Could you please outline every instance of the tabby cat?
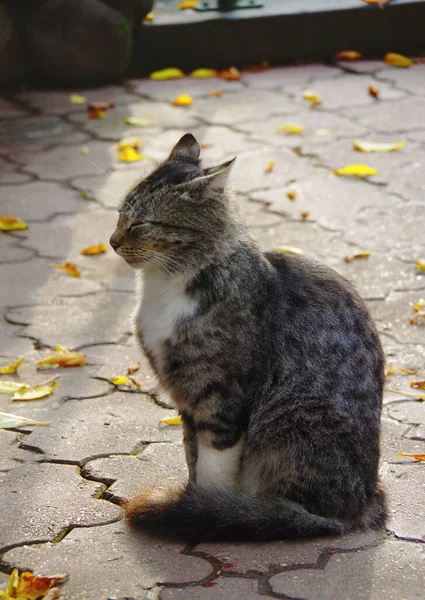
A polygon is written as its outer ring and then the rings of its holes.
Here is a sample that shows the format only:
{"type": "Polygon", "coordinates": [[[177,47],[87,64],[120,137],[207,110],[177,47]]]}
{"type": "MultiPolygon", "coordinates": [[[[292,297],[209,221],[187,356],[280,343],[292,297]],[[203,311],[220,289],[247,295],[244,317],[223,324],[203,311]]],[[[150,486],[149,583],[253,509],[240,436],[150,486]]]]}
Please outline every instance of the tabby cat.
{"type": "Polygon", "coordinates": [[[182,418],[189,481],[185,490],[169,491],[158,488],[147,490],[125,504],[126,515],[132,524],[157,535],[188,540],[266,540],[343,533],[349,530],[383,526],[386,517],[385,500],[378,478],[380,416],[383,386],[384,360],[378,336],[366,306],[348,281],[329,268],[306,259],[277,252],[262,252],[243,226],[225,186],[233,160],[212,168],[201,167],[199,144],[191,134],[184,135],[165,161],[129,193],[122,204],[117,228],[109,242],[142,279],[134,321],[136,335],[163,387],[170,393],[182,418]]]}

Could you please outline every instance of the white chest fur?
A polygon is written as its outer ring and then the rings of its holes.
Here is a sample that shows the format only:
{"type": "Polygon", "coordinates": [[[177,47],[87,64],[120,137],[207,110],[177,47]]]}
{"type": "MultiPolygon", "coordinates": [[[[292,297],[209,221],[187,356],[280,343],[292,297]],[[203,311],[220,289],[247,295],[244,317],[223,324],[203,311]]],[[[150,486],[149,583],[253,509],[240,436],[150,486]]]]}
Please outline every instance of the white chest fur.
{"type": "Polygon", "coordinates": [[[193,316],[198,304],[184,293],[188,281],[182,277],[172,277],[157,269],[145,269],[140,288],[141,300],[138,306],[135,325],[143,340],[144,347],[154,358],[157,368],[161,371],[163,363],[163,343],[172,338],[177,324],[181,319],[193,316]]]}

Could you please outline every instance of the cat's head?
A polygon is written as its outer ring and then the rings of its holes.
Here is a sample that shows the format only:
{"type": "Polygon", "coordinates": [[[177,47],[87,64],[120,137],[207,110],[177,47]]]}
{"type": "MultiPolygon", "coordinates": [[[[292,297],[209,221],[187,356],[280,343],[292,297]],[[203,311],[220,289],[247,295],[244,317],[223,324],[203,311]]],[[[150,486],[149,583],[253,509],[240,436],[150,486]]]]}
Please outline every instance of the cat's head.
{"type": "Polygon", "coordinates": [[[200,146],[192,134],[185,134],[172,150],[168,158],[158,168],[142,181],[126,196],[121,207],[117,227],[110,239],[111,246],[133,268],[138,269],[147,264],[155,264],[171,273],[182,272],[201,265],[217,252],[220,243],[224,244],[227,233],[232,221],[232,210],[224,191],[231,166],[235,159],[215,167],[202,168],[200,162],[200,146]]]}

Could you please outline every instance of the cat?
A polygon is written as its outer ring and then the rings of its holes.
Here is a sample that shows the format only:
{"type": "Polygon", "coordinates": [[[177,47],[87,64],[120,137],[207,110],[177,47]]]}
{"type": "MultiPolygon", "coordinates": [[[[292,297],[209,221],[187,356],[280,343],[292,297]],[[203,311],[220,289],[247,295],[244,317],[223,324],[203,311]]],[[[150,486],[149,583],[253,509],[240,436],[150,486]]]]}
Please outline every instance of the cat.
{"type": "Polygon", "coordinates": [[[365,304],[348,281],[331,269],[302,257],[278,252],[262,252],[243,226],[226,186],[233,160],[212,168],[201,167],[199,143],[188,133],[174,147],[166,160],[127,195],[121,207],[117,228],[109,241],[115,250],[143,279],[134,318],[136,335],[163,387],[171,394],[181,416],[189,479],[184,491],[149,489],[124,504],[130,524],[159,536],[190,541],[266,540],[337,534],[356,529],[383,527],[386,518],[385,495],[378,479],[380,419],[384,376],[384,359],[378,335],[365,304]]]}

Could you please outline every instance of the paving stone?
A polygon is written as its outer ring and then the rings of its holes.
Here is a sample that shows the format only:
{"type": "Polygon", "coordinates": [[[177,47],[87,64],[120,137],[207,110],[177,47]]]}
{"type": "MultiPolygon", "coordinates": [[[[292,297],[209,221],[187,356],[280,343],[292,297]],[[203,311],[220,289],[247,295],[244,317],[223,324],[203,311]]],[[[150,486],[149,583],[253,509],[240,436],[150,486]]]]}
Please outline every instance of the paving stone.
{"type": "Polygon", "coordinates": [[[409,424],[425,424],[425,403],[412,400],[410,401],[401,401],[396,403],[389,407],[389,415],[398,421],[409,424]]]}
{"type": "Polygon", "coordinates": [[[47,428],[33,428],[33,432],[25,438],[25,444],[38,448],[45,453],[47,459],[84,463],[87,459],[114,454],[129,454],[143,442],[161,442],[181,440],[182,435],[180,427],[158,427],[159,419],[170,416],[170,411],[159,407],[146,394],[133,394],[117,392],[106,397],[88,400],[69,400],[60,407],[40,409],[36,418],[45,420],[50,418],[52,422],[47,428]]]}
{"type": "Polygon", "coordinates": [[[340,61],[337,62],[338,66],[342,68],[346,69],[352,72],[363,74],[370,74],[374,73],[378,71],[384,71],[389,69],[382,61],[372,60],[359,60],[354,62],[340,61]]]}
{"type": "Polygon", "coordinates": [[[8,320],[14,324],[27,325],[22,334],[36,339],[48,346],[54,346],[59,343],[70,349],[96,344],[118,342],[120,338],[130,331],[130,317],[134,305],[134,301],[130,294],[123,292],[111,291],[106,294],[94,295],[79,297],[61,298],[47,305],[11,308],[7,313],[8,320]]]}
{"type": "Polygon", "coordinates": [[[252,571],[266,572],[271,569],[275,569],[281,567],[301,565],[315,565],[321,553],[326,550],[336,549],[350,550],[378,544],[384,534],[376,531],[354,532],[341,537],[338,536],[311,540],[293,541],[281,541],[251,544],[243,543],[205,543],[197,545],[194,550],[218,558],[222,563],[223,571],[241,573],[252,571]]]}
{"type": "Polygon", "coordinates": [[[18,166],[10,163],[0,158],[0,183],[3,187],[0,190],[1,197],[4,197],[5,191],[4,185],[10,185],[26,183],[26,182],[31,181],[32,178],[30,174],[20,172],[18,166]]]}
{"type": "MultiPolygon", "coordinates": [[[[376,207],[365,208],[355,219],[347,222],[345,239],[350,242],[361,245],[369,250],[396,255],[400,259],[413,262],[425,252],[425,240],[422,227],[425,217],[425,205],[400,203],[398,206],[376,207]]],[[[369,188],[364,192],[370,194],[369,188]]],[[[366,185],[361,182],[352,182],[366,185]]]]}
{"type": "Polygon", "coordinates": [[[381,546],[352,553],[333,555],[324,569],[291,571],[279,574],[271,578],[270,584],[274,592],[292,597],[303,598],[310,600],[329,600],[329,598],[340,598],[346,600],[380,600],[384,597],[388,600],[418,600],[423,597],[425,556],[424,548],[420,545],[413,546],[405,542],[388,541],[381,546]]]}
{"type": "MultiPolygon", "coordinates": [[[[381,420],[381,460],[383,464],[381,470],[384,475],[391,466],[387,463],[400,463],[411,462],[412,459],[405,458],[398,456],[398,452],[413,453],[421,453],[424,448],[424,444],[419,440],[413,440],[406,437],[411,426],[405,423],[398,422],[392,418],[388,418],[383,416],[381,420]]],[[[390,484],[388,489],[393,489],[390,484]]],[[[390,405],[390,409],[395,405],[390,405]]]]}
{"type": "Polygon", "coordinates": [[[247,90],[226,95],[225,103],[222,98],[213,97],[206,99],[199,99],[193,106],[193,114],[203,119],[206,123],[220,125],[233,125],[241,122],[253,120],[264,120],[266,117],[274,115],[284,115],[293,113],[296,108],[293,103],[284,95],[280,93],[268,91],[247,90]]]}
{"type": "MultiPolygon", "coordinates": [[[[367,207],[377,207],[383,210],[401,203],[400,198],[387,194],[383,190],[356,179],[344,179],[336,176],[331,173],[322,172],[298,173],[294,170],[289,172],[286,181],[282,181],[281,186],[273,185],[273,189],[265,189],[251,194],[252,199],[267,203],[270,211],[295,218],[300,218],[301,211],[309,211],[309,218],[330,229],[341,230],[354,225],[354,217],[367,207]],[[290,200],[287,195],[288,191],[295,191],[297,195],[296,201],[290,200]]],[[[279,163],[270,175],[276,174],[283,170],[279,163]]],[[[267,176],[263,176],[261,183],[266,184],[267,176]]],[[[356,238],[355,243],[365,244],[362,240],[356,238]]],[[[371,227],[376,232],[376,220],[371,227]]],[[[287,161],[288,166],[296,161],[287,161]]],[[[245,155],[240,162],[245,160],[245,155]]]]}
{"type": "Polygon", "coordinates": [[[286,90],[287,86],[302,85],[306,85],[317,80],[334,78],[342,76],[342,71],[338,68],[328,66],[321,64],[307,64],[306,65],[279,67],[272,68],[262,72],[257,73],[243,72],[242,82],[252,89],[267,90],[281,89],[286,90]]]}
{"type": "Polygon", "coordinates": [[[196,79],[187,77],[183,79],[163,81],[157,81],[148,79],[134,80],[130,82],[131,88],[134,92],[143,96],[160,101],[171,102],[179,95],[184,94],[189,94],[192,98],[197,99],[203,97],[207,97],[209,92],[214,91],[222,91],[226,94],[244,89],[243,82],[245,79],[245,74],[241,82],[235,81],[226,81],[220,78],[200,79],[196,79]]]}
{"type": "Polygon", "coordinates": [[[118,498],[129,499],[146,487],[157,486],[163,486],[175,489],[184,487],[188,479],[187,468],[182,441],[173,443],[153,443],[148,446],[136,456],[114,456],[89,461],[85,466],[83,472],[88,478],[103,481],[115,481],[108,488],[108,492],[118,498]]]}
{"type": "Polygon", "coordinates": [[[147,390],[151,389],[157,385],[156,378],[144,354],[134,337],[133,334],[126,344],[115,345],[99,345],[86,347],[84,351],[87,357],[87,362],[97,365],[96,377],[110,379],[111,376],[128,375],[127,371],[130,366],[140,363],[140,367],[133,375],[142,385],[142,389],[147,390]]]}
{"type": "Polygon", "coordinates": [[[394,102],[389,102],[385,104],[385,110],[383,110],[383,105],[379,102],[374,103],[373,105],[366,108],[347,108],[343,110],[342,114],[354,120],[358,121],[363,125],[369,127],[373,130],[384,134],[403,133],[418,130],[418,123],[422,123],[423,113],[423,99],[411,96],[394,102]]]}
{"type": "Polygon", "coordinates": [[[23,248],[16,245],[16,238],[11,235],[2,235],[0,238],[0,264],[7,263],[14,263],[31,259],[35,256],[35,252],[28,248],[23,248]]]}
{"type": "Polygon", "coordinates": [[[33,462],[37,455],[19,449],[19,437],[15,432],[7,430],[0,430],[0,472],[9,471],[18,467],[21,462],[28,461],[33,462]]]}
{"type": "Polygon", "coordinates": [[[404,90],[412,94],[425,95],[425,90],[422,82],[424,81],[425,75],[425,64],[416,64],[412,68],[404,69],[394,69],[388,70],[378,75],[378,80],[391,81],[399,89],[404,90]]]}
{"type": "Polygon", "coordinates": [[[22,118],[23,117],[28,116],[29,112],[25,109],[11,101],[7,100],[6,98],[0,97],[0,114],[2,119],[18,117],[22,118]]]}
{"type": "Polygon", "coordinates": [[[33,345],[32,341],[24,337],[19,337],[24,334],[24,328],[7,323],[4,319],[3,314],[5,312],[3,307],[0,308],[0,325],[1,355],[10,357],[21,356],[33,350],[33,345]]]}
{"type": "Polygon", "coordinates": [[[80,146],[60,146],[34,156],[30,164],[28,165],[27,170],[41,178],[56,180],[64,180],[85,174],[89,174],[96,171],[96,166],[104,171],[110,167],[114,160],[110,144],[105,142],[96,141],[89,144],[90,151],[88,155],[82,155],[80,146]]]}
{"type": "Polygon", "coordinates": [[[258,593],[258,584],[256,580],[242,579],[220,578],[196,587],[179,589],[173,588],[166,588],[162,590],[159,596],[161,600],[186,600],[190,597],[190,600],[223,600],[223,598],[228,598],[234,600],[260,600],[264,598],[264,595],[258,593]]]}
{"type": "Polygon", "coordinates": [[[39,464],[21,466],[9,472],[0,474],[3,485],[1,486],[3,523],[7,525],[0,531],[0,547],[12,544],[19,544],[36,540],[51,540],[67,526],[83,526],[104,524],[120,516],[120,508],[104,500],[95,497],[104,487],[100,484],[82,479],[73,465],[39,464]]]}
{"type": "Polygon", "coordinates": [[[420,324],[410,324],[410,320],[415,314],[413,307],[414,302],[418,300],[420,292],[391,292],[385,301],[369,303],[369,308],[379,330],[390,335],[392,339],[405,344],[421,344],[424,340],[424,327],[420,324]]]}
{"type": "MultiPolygon", "coordinates": [[[[333,110],[346,109],[347,107],[364,106],[373,106],[377,102],[368,92],[369,85],[376,85],[376,80],[372,77],[365,75],[345,73],[336,79],[327,79],[314,82],[313,89],[319,93],[323,103],[318,110],[333,110]]],[[[393,101],[404,97],[407,93],[400,90],[393,89],[390,84],[383,82],[379,84],[380,92],[380,108],[383,101],[393,101]]],[[[301,97],[306,85],[295,85],[293,86],[288,86],[284,89],[295,99],[298,104],[306,104],[306,100],[301,97]]]]}
{"type": "Polygon", "coordinates": [[[74,129],[72,125],[54,116],[35,115],[24,118],[6,120],[0,123],[0,144],[21,145],[24,141],[31,142],[62,141],[62,135],[69,133],[74,129]]]}
{"type": "Polygon", "coordinates": [[[130,532],[124,522],[99,527],[74,529],[58,545],[50,543],[13,549],[5,554],[5,560],[10,563],[32,568],[36,573],[45,574],[63,572],[71,573],[69,579],[62,587],[61,597],[65,600],[97,600],[115,597],[140,599],[145,598],[142,591],[159,583],[188,583],[202,580],[211,574],[212,568],[208,562],[200,558],[182,555],[183,545],[162,543],[135,532],[130,532]],[[93,560],[93,549],[96,549],[96,560],[93,560]],[[81,565],[90,565],[89,572],[81,565]]]}
{"type": "Polygon", "coordinates": [[[389,178],[388,185],[388,190],[393,193],[398,194],[407,200],[418,203],[423,202],[425,190],[425,157],[423,151],[419,150],[412,157],[410,161],[400,166],[396,171],[397,175],[389,178]]]}

